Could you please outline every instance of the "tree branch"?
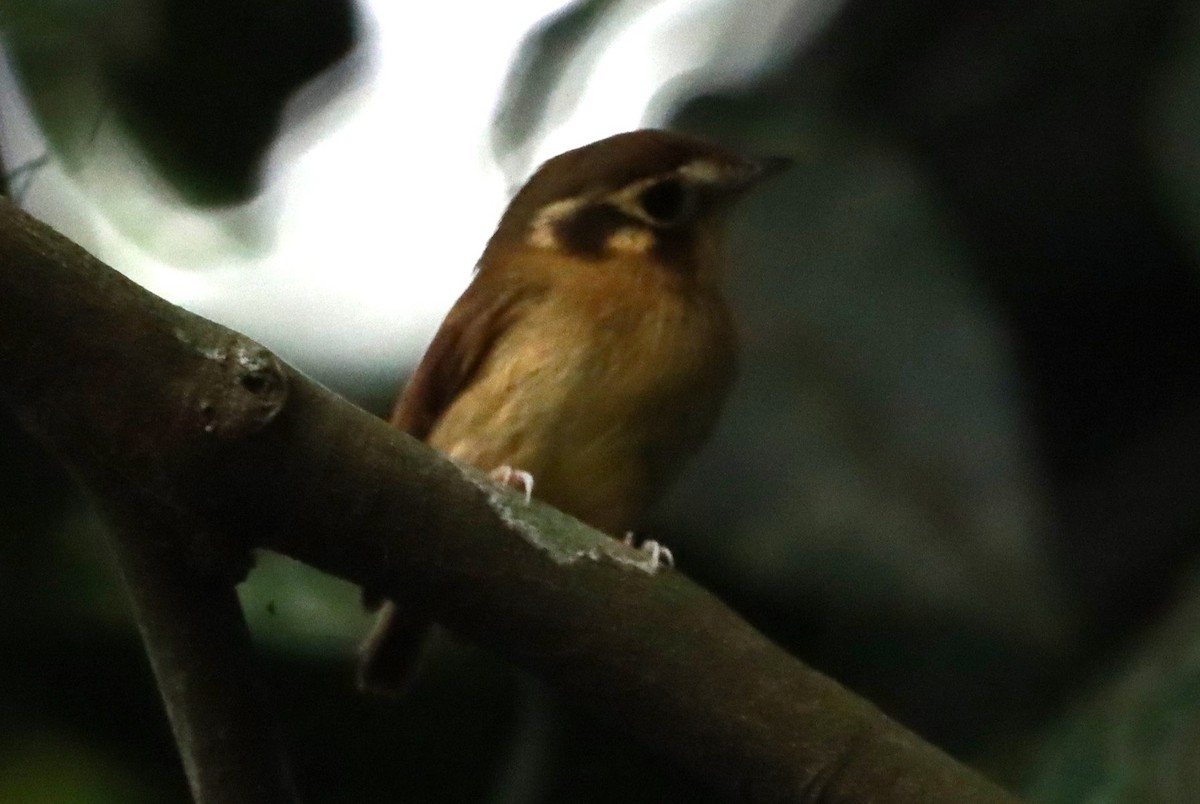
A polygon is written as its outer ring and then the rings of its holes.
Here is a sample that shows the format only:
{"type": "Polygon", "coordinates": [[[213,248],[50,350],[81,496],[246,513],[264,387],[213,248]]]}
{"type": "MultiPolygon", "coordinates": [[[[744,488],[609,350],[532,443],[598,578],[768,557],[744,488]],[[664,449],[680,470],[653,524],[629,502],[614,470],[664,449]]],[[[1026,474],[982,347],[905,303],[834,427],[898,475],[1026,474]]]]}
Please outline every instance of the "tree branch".
{"type": "Polygon", "coordinates": [[[0,204],[0,392],[90,488],[127,488],[157,501],[217,539],[193,554],[217,567],[253,546],[271,548],[400,600],[414,599],[457,634],[492,648],[544,678],[569,698],[610,720],[718,789],[750,802],[1012,802],[1013,798],[911,734],[867,703],[783,652],[708,593],[677,572],[647,573],[643,555],[538,502],[526,507],[519,496],[465,470],[303,377],[247,339],[151,296],[12,205],[0,204]]]}
{"type": "Polygon", "coordinates": [[[127,500],[121,489],[100,494],[98,502],[109,524],[110,540],[132,598],[135,614],[179,748],[194,800],[202,804],[292,804],[299,800],[235,590],[228,576],[213,573],[188,557],[185,545],[198,542],[200,537],[179,526],[177,519],[152,500],[127,500]]]}

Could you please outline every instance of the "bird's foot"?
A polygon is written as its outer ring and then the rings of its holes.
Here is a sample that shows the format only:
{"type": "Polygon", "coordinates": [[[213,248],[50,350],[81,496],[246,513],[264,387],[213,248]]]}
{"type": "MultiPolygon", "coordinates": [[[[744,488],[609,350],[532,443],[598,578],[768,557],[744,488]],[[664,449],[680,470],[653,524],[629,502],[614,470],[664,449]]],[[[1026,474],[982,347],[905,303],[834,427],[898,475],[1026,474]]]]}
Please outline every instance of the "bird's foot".
{"type": "Polygon", "coordinates": [[[626,531],[622,543],[629,547],[638,549],[649,554],[649,562],[652,573],[665,568],[673,568],[675,564],[672,551],[664,545],[654,540],[645,540],[639,547],[635,543],[635,537],[633,531],[626,531]]]}
{"type": "Polygon", "coordinates": [[[493,469],[489,476],[498,483],[523,491],[525,503],[530,503],[534,486],[534,479],[532,474],[527,471],[515,468],[509,465],[503,465],[493,469]]]}

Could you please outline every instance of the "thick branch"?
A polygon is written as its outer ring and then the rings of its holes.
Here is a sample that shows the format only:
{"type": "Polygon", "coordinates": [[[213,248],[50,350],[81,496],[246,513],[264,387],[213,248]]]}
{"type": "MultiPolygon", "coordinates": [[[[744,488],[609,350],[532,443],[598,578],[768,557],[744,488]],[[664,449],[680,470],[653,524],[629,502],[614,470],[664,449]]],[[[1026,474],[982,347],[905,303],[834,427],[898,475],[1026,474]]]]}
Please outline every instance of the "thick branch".
{"type": "Polygon", "coordinates": [[[463,637],[491,646],[720,789],[745,800],[823,802],[1002,802],[1014,799],[891,721],[866,702],[784,653],[680,572],[645,573],[641,555],[555,511],[489,484],[283,366],[247,339],[180,310],[137,287],[35,221],[4,203],[0,218],[0,391],[86,483],[123,484],[165,502],[213,533],[282,552],[401,600],[411,597],[463,637]]]}
{"type": "Polygon", "coordinates": [[[191,559],[184,547],[199,537],[180,527],[177,519],[152,500],[127,500],[122,490],[113,490],[98,499],[109,525],[112,544],[132,599],[136,616],[181,755],[194,800],[199,804],[293,804],[298,798],[232,580],[191,559]]]}

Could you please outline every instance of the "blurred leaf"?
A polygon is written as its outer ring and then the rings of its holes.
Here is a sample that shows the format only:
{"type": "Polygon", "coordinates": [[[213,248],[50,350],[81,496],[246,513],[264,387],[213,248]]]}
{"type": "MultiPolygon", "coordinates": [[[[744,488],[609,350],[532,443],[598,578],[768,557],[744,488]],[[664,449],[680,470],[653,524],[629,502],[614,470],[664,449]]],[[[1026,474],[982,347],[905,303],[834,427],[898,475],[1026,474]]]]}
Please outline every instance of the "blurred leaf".
{"type": "Polygon", "coordinates": [[[2,0],[0,19],[5,22],[6,44],[42,129],[67,166],[84,163],[101,124],[114,112],[127,125],[156,168],[192,202],[214,204],[244,200],[259,189],[261,160],[276,136],[284,104],[299,86],[345,55],[355,42],[354,16],[350,0],[124,0],[39,4],[36,12],[20,0],[2,0]]]}
{"type": "Polygon", "coordinates": [[[238,590],[248,623],[257,638],[286,652],[331,657],[348,657],[353,655],[357,642],[365,633],[370,619],[361,602],[361,592],[358,586],[326,574],[294,560],[270,552],[259,552],[254,570],[238,590]]]}
{"type": "Polygon", "coordinates": [[[132,802],[161,801],[161,795],[147,788],[133,773],[97,751],[95,746],[83,744],[63,735],[41,735],[17,745],[0,747],[0,801],[24,804],[128,804],[132,802]]]}
{"type": "Polygon", "coordinates": [[[783,107],[767,96],[697,98],[676,120],[686,128],[754,151],[795,156],[797,165],[746,200],[729,240],[737,259],[728,276],[743,333],[742,372],[711,445],[688,470],[655,519],[681,534],[664,535],[682,565],[806,660],[859,691],[923,735],[963,755],[983,751],[999,734],[1038,722],[1057,686],[1049,683],[1076,644],[1075,624],[1038,539],[1045,524],[1035,462],[1022,424],[1005,337],[932,190],[903,151],[817,108],[783,107]]]}
{"type": "MultiPolygon", "coordinates": [[[[536,142],[535,135],[547,131],[554,121],[547,119],[549,102],[575,57],[581,56],[593,34],[622,4],[621,0],[577,0],[564,9],[546,18],[525,36],[510,67],[491,129],[493,156],[504,167],[511,182],[519,182],[528,169],[526,156],[536,142]]],[[[569,102],[559,115],[568,115],[575,105],[569,102]]]]}
{"type": "Polygon", "coordinates": [[[1030,797],[1046,804],[1075,804],[1079,802],[1103,802],[1107,804],[1184,804],[1195,801],[1200,787],[1200,651],[1200,577],[1196,578],[1182,602],[1136,653],[1121,664],[1110,680],[1071,712],[1053,734],[1036,767],[1030,797]]]}
{"type": "Polygon", "coordinates": [[[0,565],[0,612],[11,629],[32,632],[83,622],[82,628],[95,628],[98,624],[128,626],[128,609],[99,524],[68,477],[41,445],[19,429],[6,410],[0,410],[0,545],[3,549],[0,565]]]}

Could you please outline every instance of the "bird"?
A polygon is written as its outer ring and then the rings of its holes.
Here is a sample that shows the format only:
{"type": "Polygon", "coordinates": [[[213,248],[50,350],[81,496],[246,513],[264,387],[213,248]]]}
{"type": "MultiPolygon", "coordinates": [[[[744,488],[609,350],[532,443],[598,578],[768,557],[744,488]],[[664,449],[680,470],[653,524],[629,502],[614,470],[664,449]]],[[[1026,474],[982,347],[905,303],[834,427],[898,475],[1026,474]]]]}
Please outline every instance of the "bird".
{"type": "MultiPolygon", "coordinates": [[[[614,537],[629,534],[709,435],[736,373],[737,334],[724,287],[726,214],[745,192],[790,163],[782,157],[752,158],[702,139],[668,130],[642,129],[614,135],[552,157],[540,166],[512,198],[481,255],[470,284],[449,311],[397,401],[389,423],[459,462],[482,470],[614,537]]],[[[387,601],[360,652],[358,686],[371,692],[398,695],[409,680],[430,622],[418,606],[387,601]]]]}

